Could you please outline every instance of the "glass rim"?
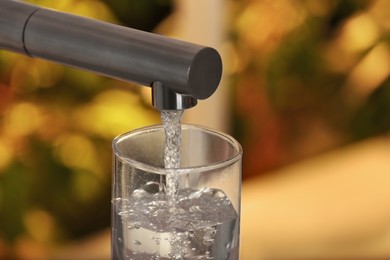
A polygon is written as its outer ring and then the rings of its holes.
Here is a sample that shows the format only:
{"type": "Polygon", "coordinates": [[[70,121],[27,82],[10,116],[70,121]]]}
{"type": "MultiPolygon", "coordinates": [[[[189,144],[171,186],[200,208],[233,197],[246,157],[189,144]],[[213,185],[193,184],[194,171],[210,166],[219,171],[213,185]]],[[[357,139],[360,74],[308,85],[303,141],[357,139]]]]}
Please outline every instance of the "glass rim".
{"type": "Polygon", "coordinates": [[[114,138],[112,142],[112,146],[113,150],[115,156],[139,169],[149,172],[159,174],[165,174],[173,170],[178,174],[185,174],[191,172],[202,172],[209,171],[225,167],[234,163],[241,159],[243,152],[242,148],[239,142],[231,136],[222,132],[207,127],[191,124],[182,124],[182,130],[187,129],[193,129],[208,133],[218,137],[222,139],[233,147],[235,151],[233,155],[224,160],[218,161],[214,163],[209,164],[190,167],[182,167],[173,169],[169,169],[150,165],[146,163],[141,162],[128,157],[118,148],[118,143],[122,140],[134,136],[141,134],[149,133],[164,130],[161,124],[159,124],[135,129],[119,135],[114,138]]]}

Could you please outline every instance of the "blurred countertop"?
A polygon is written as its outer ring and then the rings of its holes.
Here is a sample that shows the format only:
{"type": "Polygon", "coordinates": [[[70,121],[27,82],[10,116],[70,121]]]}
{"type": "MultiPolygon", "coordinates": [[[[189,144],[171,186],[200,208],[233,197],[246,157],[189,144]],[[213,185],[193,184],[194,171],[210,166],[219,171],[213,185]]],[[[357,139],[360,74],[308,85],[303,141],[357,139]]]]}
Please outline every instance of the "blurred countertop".
{"type": "Polygon", "coordinates": [[[299,162],[277,170],[257,179],[251,179],[243,183],[241,233],[241,260],[270,259],[365,259],[390,258],[390,136],[382,136],[352,144],[299,162]]]}

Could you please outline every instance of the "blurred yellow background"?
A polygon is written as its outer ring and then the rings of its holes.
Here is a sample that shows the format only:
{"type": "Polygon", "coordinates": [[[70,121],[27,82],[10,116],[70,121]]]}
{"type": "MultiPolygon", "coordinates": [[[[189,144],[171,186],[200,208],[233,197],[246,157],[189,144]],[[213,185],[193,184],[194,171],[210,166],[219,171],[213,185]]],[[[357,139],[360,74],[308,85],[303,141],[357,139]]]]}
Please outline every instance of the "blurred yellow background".
{"type": "MultiPolygon", "coordinates": [[[[384,0],[150,0],[115,1],[90,0],[30,0],[34,4],[111,22],[215,47],[223,55],[224,71],[222,83],[215,95],[187,112],[185,122],[200,124],[229,133],[239,140],[244,149],[242,213],[241,259],[338,259],[390,257],[390,175],[390,140],[387,134],[390,128],[390,1],[384,0]]],[[[150,107],[150,89],[0,50],[0,259],[109,259],[111,140],[117,135],[135,128],[160,123],[159,113],[150,107]]]]}

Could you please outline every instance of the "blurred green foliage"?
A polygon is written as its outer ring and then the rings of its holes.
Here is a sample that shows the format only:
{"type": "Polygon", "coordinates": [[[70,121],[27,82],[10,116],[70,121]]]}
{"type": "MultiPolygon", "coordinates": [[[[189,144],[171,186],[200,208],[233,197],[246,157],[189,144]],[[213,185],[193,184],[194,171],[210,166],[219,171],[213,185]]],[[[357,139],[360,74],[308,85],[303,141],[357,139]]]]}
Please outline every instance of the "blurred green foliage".
{"type": "MultiPolygon", "coordinates": [[[[149,106],[149,97],[142,93],[144,88],[133,84],[122,82],[38,59],[34,59],[5,51],[0,52],[0,259],[34,259],[34,252],[18,249],[29,248],[30,244],[49,249],[54,246],[93,234],[100,230],[108,228],[110,224],[111,174],[111,141],[117,135],[144,126],[160,123],[159,113],[149,106]]],[[[137,1],[59,0],[60,1],[30,0],[34,4],[76,14],[147,30],[151,30],[168,15],[171,9],[171,2],[158,0],[137,1]]]]}
{"type": "Polygon", "coordinates": [[[331,1],[309,0],[287,1],[235,1],[231,33],[234,61],[231,74],[234,104],[234,132],[242,144],[245,152],[244,177],[250,177],[299,159],[365,138],[390,131],[390,102],[388,92],[389,87],[390,57],[389,41],[390,23],[390,2],[381,0],[351,0],[331,1]]]}
{"type": "Polygon", "coordinates": [[[113,10],[115,11],[115,14],[122,24],[125,24],[137,29],[147,31],[152,31],[161,21],[165,17],[172,11],[172,0],[154,0],[132,1],[115,1],[105,0],[104,2],[113,10]]]}
{"type": "Polygon", "coordinates": [[[388,77],[369,97],[367,101],[360,107],[358,109],[352,118],[350,126],[351,126],[351,131],[354,135],[355,138],[359,139],[369,137],[367,136],[382,134],[388,132],[390,128],[390,78],[388,77]]]}

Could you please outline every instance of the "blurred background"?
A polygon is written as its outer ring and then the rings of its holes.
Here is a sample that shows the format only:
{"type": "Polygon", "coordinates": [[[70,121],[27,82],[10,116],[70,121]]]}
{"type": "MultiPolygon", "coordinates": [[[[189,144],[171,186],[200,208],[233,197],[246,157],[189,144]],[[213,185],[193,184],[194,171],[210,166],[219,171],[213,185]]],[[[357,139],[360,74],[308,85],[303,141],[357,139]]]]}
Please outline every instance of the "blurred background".
{"type": "MultiPolygon", "coordinates": [[[[185,113],[185,122],[204,125],[231,134],[242,144],[244,151],[243,176],[242,259],[338,259],[390,257],[390,139],[387,135],[390,128],[390,1],[384,0],[155,0],[110,1],[106,0],[30,0],[34,4],[211,46],[217,48],[223,56],[224,68],[223,80],[216,94],[185,113]]],[[[0,259],[109,259],[109,243],[111,175],[111,140],[117,135],[139,127],[160,123],[159,113],[151,107],[149,89],[82,71],[0,50],[0,259]]]]}

